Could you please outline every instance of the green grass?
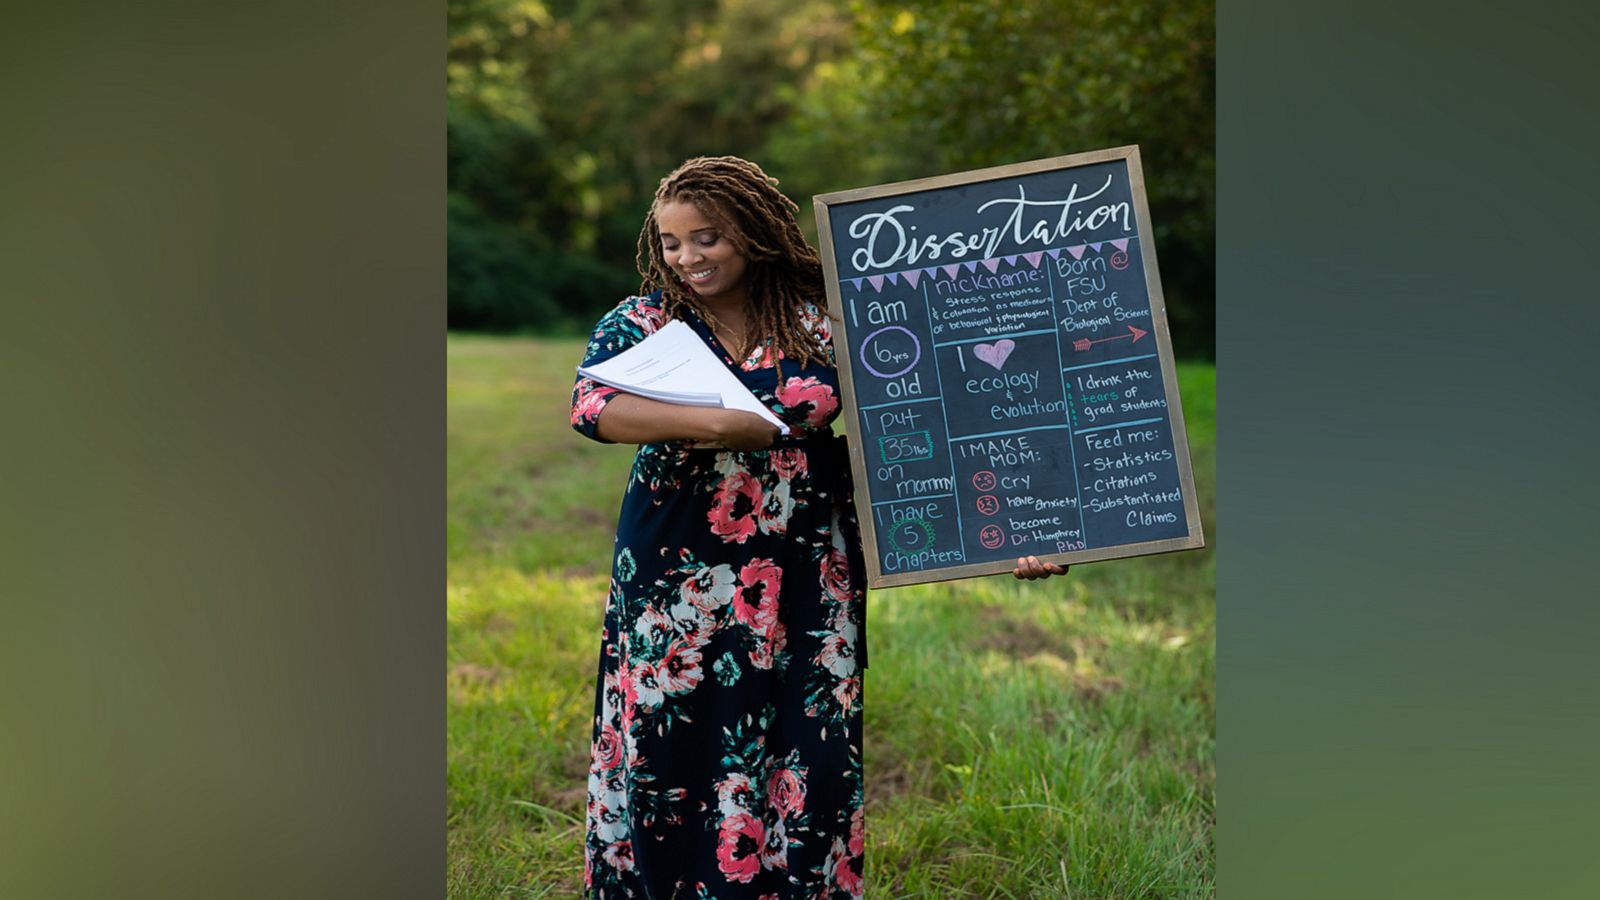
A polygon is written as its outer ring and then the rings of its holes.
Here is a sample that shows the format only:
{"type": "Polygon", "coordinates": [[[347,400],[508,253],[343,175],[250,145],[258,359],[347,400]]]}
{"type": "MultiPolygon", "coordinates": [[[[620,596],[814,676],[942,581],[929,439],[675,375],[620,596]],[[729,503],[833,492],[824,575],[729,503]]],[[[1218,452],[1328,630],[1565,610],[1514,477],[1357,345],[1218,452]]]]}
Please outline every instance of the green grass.
{"type": "MultiPolygon", "coordinates": [[[[871,666],[866,678],[867,892],[868,897],[1210,897],[1214,892],[1215,668],[1214,554],[1209,550],[1077,566],[1068,576],[1028,584],[1000,576],[870,593],[871,666]]],[[[573,897],[581,890],[584,791],[598,645],[615,516],[633,448],[587,442],[567,426],[567,403],[583,341],[452,336],[448,344],[449,897],[456,898],[573,897]]],[[[1206,536],[1214,545],[1215,369],[1184,363],[1179,376],[1206,536]]]]}

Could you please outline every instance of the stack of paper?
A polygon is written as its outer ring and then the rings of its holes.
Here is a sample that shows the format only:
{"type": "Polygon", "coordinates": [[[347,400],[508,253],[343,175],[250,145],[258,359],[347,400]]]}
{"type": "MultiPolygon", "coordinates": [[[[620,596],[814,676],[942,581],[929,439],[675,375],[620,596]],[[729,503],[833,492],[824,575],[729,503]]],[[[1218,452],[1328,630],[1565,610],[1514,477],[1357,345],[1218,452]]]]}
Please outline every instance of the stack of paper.
{"type": "Polygon", "coordinates": [[[779,428],[782,434],[789,434],[788,427],[741,382],[688,325],[679,320],[674,320],[636,345],[603,362],[587,367],[577,367],[580,375],[632,394],[675,404],[739,409],[760,415],[779,428]]]}

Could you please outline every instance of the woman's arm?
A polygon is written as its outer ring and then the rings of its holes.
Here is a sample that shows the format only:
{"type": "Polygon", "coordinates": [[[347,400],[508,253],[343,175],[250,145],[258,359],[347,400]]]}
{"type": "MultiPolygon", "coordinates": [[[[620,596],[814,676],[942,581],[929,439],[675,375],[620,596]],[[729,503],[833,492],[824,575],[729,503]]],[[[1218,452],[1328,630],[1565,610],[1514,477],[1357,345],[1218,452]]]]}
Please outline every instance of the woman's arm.
{"type": "Polygon", "coordinates": [[[769,448],[780,434],[778,428],[754,413],[720,408],[676,405],[624,393],[611,398],[599,414],[595,432],[604,440],[617,443],[649,443],[661,441],[686,440],[715,443],[734,450],[759,450],[769,448]]]}

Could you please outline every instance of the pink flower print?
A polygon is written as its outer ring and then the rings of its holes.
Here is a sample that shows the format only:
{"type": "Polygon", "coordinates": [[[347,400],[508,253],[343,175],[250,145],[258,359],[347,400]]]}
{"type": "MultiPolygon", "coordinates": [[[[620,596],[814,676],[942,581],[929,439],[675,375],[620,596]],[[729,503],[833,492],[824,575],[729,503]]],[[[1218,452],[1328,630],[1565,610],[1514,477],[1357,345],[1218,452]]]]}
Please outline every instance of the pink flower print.
{"type": "Polygon", "coordinates": [[[849,604],[839,604],[835,609],[828,621],[828,627],[834,631],[842,633],[848,628],[853,628],[854,619],[849,604]]]}
{"type": "Polygon", "coordinates": [[[625,693],[619,671],[612,671],[605,674],[603,685],[602,704],[601,715],[603,720],[610,721],[619,716],[626,701],[625,693]]]}
{"type": "Polygon", "coordinates": [[[786,645],[786,629],[782,622],[775,622],[767,632],[765,636],[750,653],[750,658],[753,666],[759,669],[770,669],[775,661],[775,657],[783,651],[786,645]]]}
{"type": "Polygon", "coordinates": [[[592,816],[594,823],[594,833],[602,841],[609,843],[620,841],[629,837],[625,796],[620,790],[611,790],[608,785],[595,799],[592,816]]]}
{"type": "Polygon", "coordinates": [[[764,840],[759,852],[761,866],[765,869],[787,868],[788,841],[783,820],[769,815],[770,820],[765,825],[764,840]]]}
{"type": "Polygon", "coordinates": [[[852,623],[847,623],[840,631],[829,635],[822,640],[822,647],[817,656],[816,662],[836,676],[843,678],[851,675],[856,671],[855,652],[856,626],[852,623]]]}
{"type": "Polygon", "coordinates": [[[666,693],[675,694],[683,693],[691,690],[701,682],[703,675],[701,668],[701,654],[699,650],[682,641],[676,641],[670,646],[659,664],[657,671],[661,686],[666,693]]]}
{"type": "Polygon", "coordinates": [[[784,406],[792,410],[804,409],[805,423],[815,428],[824,425],[839,407],[832,388],[813,377],[803,379],[791,377],[777,390],[776,395],[784,406]]]}
{"type": "Polygon", "coordinates": [[[848,556],[844,551],[837,548],[830,548],[829,552],[823,557],[821,567],[821,583],[825,596],[837,604],[849,601],[853,596],[848,556]]]}
{"type": "Polygon", "coordinates": [[[637,706],[647,712],[659,706],[664,698],[656,666],[649,663],[640,663],[633,668],[629,685],[636,697],[637,706]]]}
{"type": "Polygon", "coordinates": [[[687,600],[681,600],[671,606],[668,611],[675,626],[684,636],[697,646],[705,642],[698,637],[703,630],[708,636],[710,631],[714,629],[714,622],[712,617],[687,600]]]}
{"type": "Polygon", "coordinates": [[[623,311],[622,315],[638,325],[645,336],[655,333],[659,328],[665,317],[662,306],[652,306],[645,302],[641,301],[632,308],[623,311]]]}
{"type": "Polygon", "coordinates": [[[784,817],[791,817],[802,813],[804,808],[805,790],[804,783],[799,774],[792,768],[779,768],[774,770],[769,777],[767,787],[767,795],[772,806],[784,817]]]}
{"type": "Polygon", "coordinates": [[[775,663],[776,658],[783,650],[786,644],[785,629],[782,623],[778,621],[766,634],[749,652],[749,656],[752,666],[758,669],[771,669],[775,663]]]}
{"type": "Polygon", "coordinates": [[[861,856],[849,852],[843,841],[835,839],[828,861],[836,886],[852,898],[861,896],[862,887],[861,866],[861,856]]]}
{"type": "Polygon", "coordinates": [[[770,458],[773,468],[782,479],[790,479],[808,474],[808,464],[805,452],[796,448],[778,448],[770,451],[770,458]]]}
{"type": "Polygon", "coordinates": [[[630,725],[627,729],[619,731],[623,736],[624,754],[624,766],[630,769],[635,769],[639,766],[638,747],[637,735],[630,725]]]}
{"type": "Polygon", "coordinates": [[[779,595],[782,573],[781,568],[771,560],[755,559],[743,566],[739,573],[738,588],[733,600],[733,612],[736,620],[750,627],[763,636],[777,620],[779,595]]]}
{"type": "Polygon", "coordinates": [[[721,564],[714,567],[703,566],[682,583],[680,590],[681,597],[704,612],[712,612],[726,604],[733,598],[735,590],[735,576],[730,565],[721,564]]]}
{"type": "Polygon", "coordinates": [[[571,409],[570,419],[573,425],[596,420],[603,408],[610,399],[620,393],[617,389],[602,385],[587,379],[580,379],[577,389],[577,399],[571,409]]]}
{"type": "Polygon", "coordinates": [[[859,806],[852,813],[847,850],[852,856],[860,856],[864,850],[864,808],[859,806]]]}
{"type": "Polygon", "coordinates": [[[800,313],[800,320],[803,327],[810,331],[815,333],[817,339],[825,345],[829,342],[831,335],[831,323],[827,318],[823,311],[814,304],[807,303],[803,306],[800,313]]]}
{"type": "Polygon", "coordinates": [[[833,695],[840,705],[844,713],[848,714],[854,711],[855,705],[860,695],[861,681],[859,674],[841,680],[833,687],[833,695]]]}
{"type": "Polygon", "coordinates": [[[763,500],[759,483],[745,471],[737,471],[725,477],[716,490],[712,506],[708,514],[712,533],[722,538],[726,542],[744,543],[756,530],[755,512],[762,506],[763,500]]]}
{"type": "Polygon", "coordinates": [[[757,669],[766,670],[771,669],[774,663],[773,647],[764,639],[757,643],[755,647],[749,651],[749,658],[753,667],[757,669]]]}
{"type": "Polygon", "coordinates": [[[769,344],[763,343],[756,346],[749,357],[742,362],[742,368],[747,370],[754,369],[768,369],[773,368],[775,360],[788,359],[787,355],[782,352],[781,348],[769,348],[769,344]]]}
{"type": "Polygon", "coordinates": [[[719,868],[729,881],[745,883],[752,881],[761,868],[759,853],[765,839],[761,821],[746,812],[724,820],[721,824],[717,852],[719,868]]]}
{"type": "Polygon", "coordinates": [[[618,715],[618,728],[625,736],[633,724],[638,698],[638,694],[631,670],[624,660],[619,666],[616,676],[617,691],[621,700],[618,715]]]}
{"type": "Polygon", "coordinates": [[[648,607],[640,614],[635,630],[639,636],[647,641],[654,642],[670,638],[674,632],[672,620],[666,615],[653,607],[648,607]]]}
{"type": "Polygon", "coordinates": [[[699,616],[683,634],[682,639],[686,646],[702,651],[709,643],[716,629],[716,623],[710,616],[699,616]]]}
{"type": "Polygon", "coordinates": [[[608,771],[615,768],[622,760],[623,742],[618,732],[609,722],[602,726],[599,734],[595,740],[592,750],[593,759],[598,771],[608,771]]]}
{"type": "Polygon", "coordinates": [[[755,800],[754,787],[747,776],[739,773],[729,773],[723,780],[717,783],[716,788],[718,796],[718,809],[724,820],[730,819],[754,809],[755,800]]]}
{"type": "Polygon", "coordinates": [[[788,521],[794,509],[794,502],[791,495],[789,482],[780,481],[775,488],[767,492],[757,515],[758,524],[762,532],[768,534],[786,534],[788,521]]]}
{"type": "Polygon", "coordinates": [[[603,859],[619,871],[632,871],[634,867],[634,860],[631,841],[623,841],[613,843],[607,846],[603,853],[603,859]]]}

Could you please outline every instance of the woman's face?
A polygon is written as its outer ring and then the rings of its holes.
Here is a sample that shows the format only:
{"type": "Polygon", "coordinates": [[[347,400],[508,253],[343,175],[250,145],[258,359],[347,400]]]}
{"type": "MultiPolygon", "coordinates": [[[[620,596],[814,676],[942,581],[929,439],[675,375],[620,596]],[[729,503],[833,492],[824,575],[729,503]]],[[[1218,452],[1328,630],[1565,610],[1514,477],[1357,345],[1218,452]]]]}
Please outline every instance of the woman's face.
{"type": "Polygon", "coordinates": [[[656,218],[665,262],[702,298],[711,302],[743,303],[745,299],[745,280],[747,261],[728,236],[721,232],[693,203],[672,200],[657,209],[656,218]]]}

